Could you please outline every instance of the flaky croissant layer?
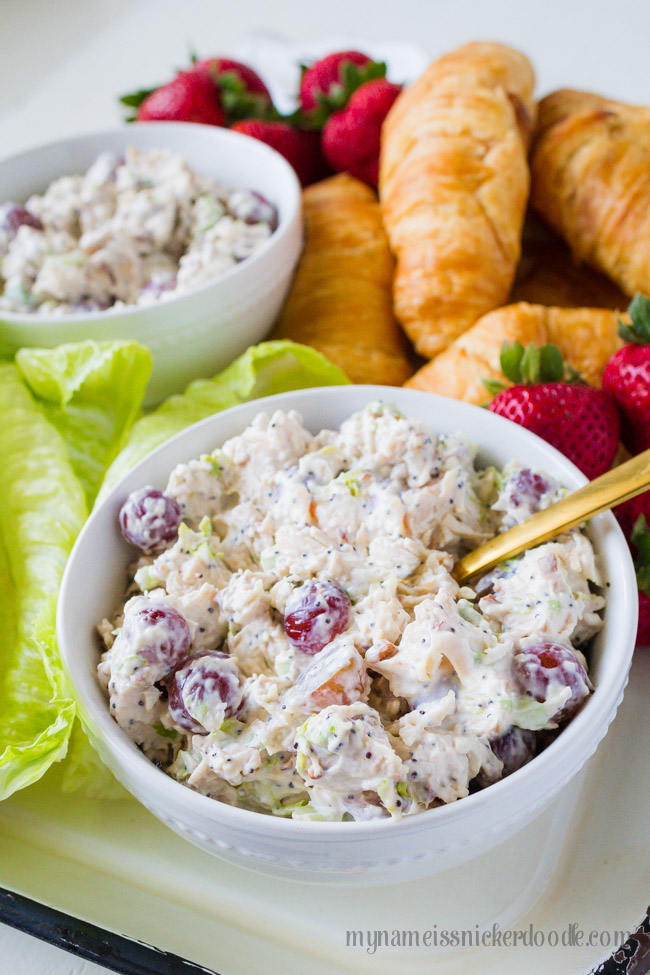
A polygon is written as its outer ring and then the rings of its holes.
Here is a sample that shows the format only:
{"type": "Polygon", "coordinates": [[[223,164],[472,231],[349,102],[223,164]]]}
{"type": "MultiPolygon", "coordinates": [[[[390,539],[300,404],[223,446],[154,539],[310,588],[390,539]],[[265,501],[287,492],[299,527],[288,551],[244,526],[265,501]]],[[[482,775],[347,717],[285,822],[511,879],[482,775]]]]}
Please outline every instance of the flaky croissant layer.
{"type": "Polygon", "coordinates": [[[531,158],[533,207],[568,241],[575,259],[589,263],[608,274],[629,296],[640,290],[650,296],[650,109],[626,105],[586,92],[560,90],[540,101],[538,127],[531,158]]]}
{"type": "Polygon", "coordinates": [[[476,43],[467,45],[433,63],[418,81],[401,93],[383,125],[380,170],[380,196],[385,226],[397,263],[394,285],[394,312],[422,355],[433,357],[484,314],[507,300],[520,252],[521,233],[529,186],[526,152],[535,112],[533,97],[534,73],[525,55],[500,44],[476,43]]]}

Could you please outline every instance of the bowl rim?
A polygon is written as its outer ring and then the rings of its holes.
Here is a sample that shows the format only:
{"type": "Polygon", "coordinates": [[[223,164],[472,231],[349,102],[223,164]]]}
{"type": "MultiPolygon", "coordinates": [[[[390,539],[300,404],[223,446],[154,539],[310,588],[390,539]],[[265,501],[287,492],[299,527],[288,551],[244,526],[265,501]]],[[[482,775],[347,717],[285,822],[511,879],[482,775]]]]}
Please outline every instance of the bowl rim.
{"type": "MultiPolygon", "coordinates": [[[[337,387],[312,387],[261,397],[219,412],[190,425],[158,445],[129,470],[111,489],[91,513],[76,541],[68,559],[61,584],[57,606],[56,633],[64,668],[82,706],[80,710],[90,712],[94,726],[99,728],[105,745],[121,768],[131,765],[149,794],[156,794],[172,807],[182,805],[186,813],[209,819],[213,826],[223,825],[246,833],[264,834],[282,840],[309,834],[323,839],[356,842],[390,831],[419,832],[433,826],[461,820],[510,796],[511,805],[528,792],[532,770],[537,781],[542,780],[561,749],[566,752],[591,731],[597,746],[603,737],[597,733],[605,717],[597,705],[609,703],[609,726],[626,685],[634,647],[638,610],[637,588],[633,562],[623,532],[611,512],[600,514],[593,522],[613,535],[613,544],[619,549],[616,582],[622,596],[624,610],[617,622],[616,640],[623,648],[624,667],[620,668],[618,681],[607,686],[599,682],[584,706],[552,743],[525,766],[510,775],[458,801],[430,808],[414,816],[345,822],[294,820],[241,808],[211,798],[184,786],[153,764],[110,716],[108,707],[99,710],[87,699],[75,679],[68,664],[67,650],[69,625],[64,609],[70,598],[72,569],[99,512],[114,504],[125,482],[146,468],[154,457],[183,441],[188,432],[219,425],[223,418],[276,409],[300,409],[300,402],[316,394],[332,395],[333,390],[360,390],[360,401],[350,412],[363,408],[362,404],[378,399],[390,402],[396,390],[412,402],[425,399],[433,407],[456,409],[470,419],[479,413],[507,437],[528,440],[539,453],[541,468],[545,456],[560,466],[575,489],[588,481],[573,463],[543,439],[509,420],[470,404],[424,391],[389,386],[350,384],[337,387]]],[[[548,788],[549,797],[556,793],[548,788]]]]}
{"type": "MultiPolygon", "coordinates": [[[[211,280],[187,289],[176,295],[144,305],[132,304],[117,308],[113,306],[103,310],[44,314],[8,311],[0,308],[0,324],[43,328],[49,325],[94,324],[137,314],[154,313],[160,308],[173,308],[180,302],[203,294],[225,282],[247,275],[269,252],[280,244],[290,233],[296,218],[301,212],[301,187],[295,170],[282,155],[266,143],[225,127],[186,122],[166,121],[146,121],[105,129],[95,130],[40,144],[0,159],[0,179],[3,168],[19,164],[22,159],[67,146],[105,137],[112,137],[139,130],[188,132],[192,137],[230,141],[243,146],[246,141],[252,154],[258,153],[263,159],[265,155],[280,161],[280,169],[284,171],[291,198],[285,214],[279,214],[278,226],[264,243],[250,256],[211,280]]],[[[169,149],[173,153],[184,157],[193,170],[183,151],[169,149]]],[[[125,149],[130,141],[125,137],[125,149]]],[[[160,149],[168,148],[161,144],[160,149]]]]}

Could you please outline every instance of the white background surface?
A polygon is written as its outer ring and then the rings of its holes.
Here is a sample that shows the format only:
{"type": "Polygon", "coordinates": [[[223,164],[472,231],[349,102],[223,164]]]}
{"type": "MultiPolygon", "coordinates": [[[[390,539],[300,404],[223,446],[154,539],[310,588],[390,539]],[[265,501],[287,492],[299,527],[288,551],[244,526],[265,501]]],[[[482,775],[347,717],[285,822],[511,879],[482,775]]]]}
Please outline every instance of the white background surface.
{"type": "MultiPolygon", "coordinates": [[[[522,48],[535,61],[541,94],[558,86],[583,87],[650,105],[650,75],[647,52],[650,33],[650,4],[645,0],[419,0],[255,0],[35,0],[0,0],[0,35],[3,41],[0,62],[0,154],[4,156],[25,147],[65,135],[109,126],[120,121],[115,94],[165,81],[172,67],[184,65],[190,47],[203,56],[229,53],[250,31],[261,31],[299,42],[308,56],[312,43],[329,36],[412,42],[432,57],[470,39],[504,40],[522,48]]],[[[101,975],[104,970],[0,925],[0,971],[22,975],[101,975]]]]}

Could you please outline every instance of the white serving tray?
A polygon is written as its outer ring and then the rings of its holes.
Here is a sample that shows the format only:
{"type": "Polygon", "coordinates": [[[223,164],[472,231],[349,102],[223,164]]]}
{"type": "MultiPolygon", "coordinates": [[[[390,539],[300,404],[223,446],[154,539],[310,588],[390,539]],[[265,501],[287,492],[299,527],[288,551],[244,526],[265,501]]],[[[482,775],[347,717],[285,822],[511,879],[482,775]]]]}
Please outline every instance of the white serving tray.
{"type": "Polygon", "coordinates": [[[650,732],[650,653],[639,651],[624,701],[606,740],[588,766],[580,788],[569,789],[551,811],[494,852],[461,867],[426,880],[379,889],[336,889],[304,886],[237,869],[203,854],[168,830],[133,800],[115,801],[90,800],[60,793],[56,769],[37,785],[0,804],[0,885],[94,924],[173,953],[224,975],[258,975],[262,957],[266,971],[288,975],[348,973],[430,973],[454,975],[480,969],[482,975],[547,975],[551,971],[580,975],[611,954],[616,945],[479,948],[380,948],[372,955],[363,948],[346,946],[346,930],[399,930],[490,927],[493,922],[526,930],[531,922],[538,931],[564,931],[571,922],[586,932],[632,931],[644,915],[650,895],[647,816],[650,800],[646,745],[650,732]],[[541,845],[545,848],[540,872],[534,868],[541,845]]]}

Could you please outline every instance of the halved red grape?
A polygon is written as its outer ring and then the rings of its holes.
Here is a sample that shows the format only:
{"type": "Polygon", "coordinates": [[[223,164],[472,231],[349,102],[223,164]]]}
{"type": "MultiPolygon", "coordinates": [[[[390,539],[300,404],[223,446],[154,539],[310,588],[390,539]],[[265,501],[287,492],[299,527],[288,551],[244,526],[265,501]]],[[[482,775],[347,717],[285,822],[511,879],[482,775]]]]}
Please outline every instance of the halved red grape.
{"type": "Polygon", "coordinates": [[[534,757],[536,749],[536,736],[534,731],[513,726],[508,732],[490,741],[490,745],[493,752],[503,763],[503,777],[509,775],[523,766],[534,757]]]}
{"type": "Polygon", "coordinates": [[[41,231],[43,230],[43,225],[39,218],[32,214],[28,209],[21,205],[13,203],[8,203],[0,208],[0,225],[5,232],[11,237],[15,236],[21,226],[28,226],[41,231]]]}
{"type": "Polygon", "coordinates": [[[313,580],[305,583],[294,590],[287,601],[285,608],[284,626],[287,636],[294,645],[304,653],[312,655],[320,651],[348,626],[351,603],[347,594],[337,585],[329,581],[313,580]]]}
{"type": "Polygon", "coordinates": [[[276,207],[261,194],[255,191],[243,190],[233,190],[228,197],[228,208],[233,217],[241,220],[250,225],[261,223],[267,223],[273,232],[278,226],[278,212],[276,207]]]}
{"type": "Polygon", "coordinates": [[[191,633],[189,624],[183,615],[171,606],[155,600],[141,597],[134,608],[126,612],[121,635],[121,640],[132,653],[154,666],[158,672],[154,680],[159,680],[166,676],[171,670],[186,660],[191,644],[191,633]]]}
{"type": "Polygon", "coordinates": [[[151,552],[173,542],[176,538],[182,515],[181,508],[175,499],[154,488],[147,486],[130,494],[124,503],[119,514],[119,522],[122,533],[125,539],[145,552],[151,552]]]}
{"type": "Polygon", "coordinates": [[[173,720],[179,727],[197,734],[205,734],[217,729],[224,717],[234,717],[242,704],[242,695],[237,664],[231,656],[218,650],[192,655],[167,678],[169,712],[173,720]]]}
{"type": "Polygon", "coordinates": [[[538,504],[541,499],[551,488],[549,481],[542,475],[527,468],[521,468],[509,479],[512,486],[511,497],[511,502],[515,507],[526,501],[534,507],[538,504]]]}
{"type": "Polygon", "coordinates": [[[571,649],[555,643],[541,643],[527,648],[515,655],[513,666],[514,676],[522,692],[541,702],[545,702],[551,689],[559,685],[570,688],[571,693],[564,706],[552,717],[555,722],[565,721],[577,711],[593,688],[585,669],[571,649]]]}

